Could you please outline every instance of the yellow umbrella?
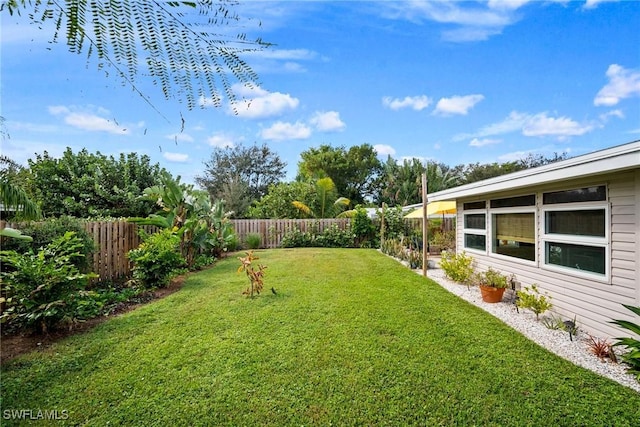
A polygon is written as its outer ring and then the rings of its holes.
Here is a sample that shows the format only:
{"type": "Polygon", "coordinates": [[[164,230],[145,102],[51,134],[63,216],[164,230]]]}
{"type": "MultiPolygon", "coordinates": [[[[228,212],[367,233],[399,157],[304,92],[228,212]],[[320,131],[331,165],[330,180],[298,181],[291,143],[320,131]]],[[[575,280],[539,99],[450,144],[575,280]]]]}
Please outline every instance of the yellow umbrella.
{"type": "MultiPolygon", "coordinates": [[[[456,213],[456,201],[437,201],[435,202],[429,202],[427,205],[427,216],[443,214],[452,214],[456,213]]],[[[422,208],[419,208],[404,216],[406,218],[422,218],[422,208]]]]}

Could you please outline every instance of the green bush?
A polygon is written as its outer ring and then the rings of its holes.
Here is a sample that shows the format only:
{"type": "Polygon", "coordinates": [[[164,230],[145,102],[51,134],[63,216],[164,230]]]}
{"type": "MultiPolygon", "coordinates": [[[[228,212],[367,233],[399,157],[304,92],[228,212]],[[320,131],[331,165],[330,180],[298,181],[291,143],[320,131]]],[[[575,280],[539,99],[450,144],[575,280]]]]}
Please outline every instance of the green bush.
{"type": "Polygon", "coordinates": [[[316,236],[313,242],[313,246],[323,247],[342,248],[353,247],[354,241],[354,236],[349,228],[344,229],[340,229],[337,224],[333,224],[324,230],[321,234],[316,236]]]}
{"type": "Polygon", "coordinates": [[[302,247],[309,247],[313,246],[314,239],[314,235],[309,232],[303,232],[298,228],[296,227],[284,233],[281,242],[281,247],[285,248],[302,247]]]}
{"type": "Polygon", "coordinates": [[[83,257],[75,257],[74,262],[80,271],[84,272],[88,272],[90,267],[90,256],[95,250],[95,244],[92,237],[85,230],[81,221],[72,217],[64,216],[59,218],[51,219],[40,222],[30,222],[20,226],[20,230],[23,234],[34,238],[31,242],[15,239],[4,239],[2,243],[3,250],[13,250],[19,253],[27,254],[30,251],[37,252],[65,234],[67,232],[72,231],[82,244],[79,250],[83,257]]]}
{"type": "Polygon", "coordinates": [[[129,251],[128,256],[133,263],[132,275],[134,280],[145,288],[166,287],[172,278],[184,271],[186,266],[186,262],[179,249],[180,242],[180,238],[174,234],[170,229],[165,229],[157,233],[150,235],[142,234],[143,241],[138,248],[129,251]]]}
{"type": "Polygon", "coordinates": [[[0,301],[7,305],[0,318],[11,329],[34,329],[38,332],[45,332],[58,326],[62,323],[70,323],[78,319],[93,317],[101,307],[93,301],[94,292],[85,291],[90,279],[98,276],[92,273],[81,273],[77,266],[83,256],[84,241],[73,232],[68,232],[57,238],[36,253],[30,251],[24,255],[14,251],[0,251],[0,259],[7,270],[2,272],[1,295],[0,301]]]}
{"type": "Polygon", "coordinates": [[[261,246],[261,235],[257,233],[249,233],[245,238],[245,242],[248,249],[259,249],[261,246]]]}
{"type": "Polygon", "coordinates": [[[443,251],[441,257],[440,266],[448,278],[454,281],[467,284],[472,278],[474,270],[472,265],[473,263],[473,258],[467,255],[464,251],[458,254],[448,251],[443,251]]]}
{"type": "Polygon", "coordinates": [[[367,212],[362,206],[358,205],[355,209],[355,213],[351,218],[351,230],[354,236],[354,246],[361,247],[374,247],[380,245],[376,235],[377,230],[367,212]]]}
{"type": "Polygon", "coordinates": [[[520,308],[528,309],[535,313],[537,321],[539,319],[539,315],[552,308],[551,297],[547,295],[540,294],[536,284],[533,284],[529,287],[525,287],[524,289],[517,292],[518,298],[516,305],[520,308]]]}

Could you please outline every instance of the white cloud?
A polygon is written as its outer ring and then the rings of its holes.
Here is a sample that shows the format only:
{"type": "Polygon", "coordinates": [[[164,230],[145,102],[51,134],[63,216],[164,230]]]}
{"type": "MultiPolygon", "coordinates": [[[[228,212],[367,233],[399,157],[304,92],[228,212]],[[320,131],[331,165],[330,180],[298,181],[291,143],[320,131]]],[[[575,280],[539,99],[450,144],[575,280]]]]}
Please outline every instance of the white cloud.
{"type": "Polygon", "coordinates": [[[318,131],[323,132],[337,132],[342,131],[346,128],[346,124],[341,120],[338,112],[334,111],[327,112],[316,112],[310,120],[309,123],[314,126],[318,131]]]}
{"type": "Polygon", "coordinates": [[[571,136],[580,136],[593,130],[594,126],[589,124],[580,124],[573,120],[566,117],[548,117],[546,113],[539,113],[529,118],[523,127],[522,132],[524,136],[556,136],[561,138],[571,136]]]}
{"type": "Polygon", "coordinates": [[[625,117],[624,113],[619,109],[616,109],[600,115],[599,118],[602,123],[604,123],[608,122],[609,118],[614,117],[616,117],[620,119],[624,119],[625,117]]]}
{"type": "Polygon", "coordinates": [[[247,52],[242,56],[264,58],[268,59],[289,60],[311,60],[316,58],[319,56],[316,52],[306,49],[263,49],[252,52],[247,52]]]}
{"type": "Polygon", "coordinates": [[[189,157],[187,154],[180,153],[164,152],[163,153],[163,157],[167,160],[171,162],[180,163],[184,163],[188,161],[189,157]]]}
{"type": "Polygon", "coordinates": [[[392,156],[396,154],[396,150],[392,147],[390,145],[382,144],[377,144],[373,146],[373,147],[377,154],[383,156],[390,155],[392,156]]]}
{"type": "Polygon", "coordinates": [[[503,28],[516,22],[521,17],[517,10],[526,4],[529,0],[516,0],[512,1],[467,2],[447,1],[426,1],[394,2],[380,2],[385,5],[383,12],[388,19],[402,19],[419,24],[426,20],[442,24],[445,29],[442,33],[442,38],[447,41],[458,42],[480,41],[501,33],[503,28]]]}
{"type": "Polygon", "coordinates": [[[105,132],[122,135],[129,134],[132,125],[121,125],[114,119],[108,119],[101,116],[110,115],[109,111],[103,108],[91,106],[81,108],[73,106],[69,107],[63,106],[50,106],[48,109],[49,113],[55,116],[61,116],[66,124],[79,129],[89,131],[105,132]]]}
{"type": "Polygon", "coordinates": [[[233,89],[237,96],[243,99],[228,103],[229,107],[228,112],[244,118],[255,119],[265,118],[280,115],[288,110],[293,110],[297,108],[299,104],[299,100],[288,94],[284,94],[279,92],[269,92],[259,87],[251,87],[239,84],[235,84],[233,89]]]}
{"type": "Polygon", "coordinates": [[[438,102],[432,114],[441,115],[454,115],[452,114],[466,115],[471,108],[484,99],[484,96],[479,94],[473,94],[475,95],[459,96],[454,96],[450,98],[441,98],[438,102]]]}
{"type": "Polygon", "coordinates": [[[266,140],[282,141],[287,140],[293,140],[306,139],[311,136],[311,129],[303,123],[299,122],[293,124],[278,121],[268,128],[264,129],[259,133],[261,137],[266,140]]]}
{"type": "Polygon", "coordinates": [[[207,142],[210,146],[218,148],[231,148],[235,147],[235,143],[234,138],[230,136],[223,133],[217,133],[207,138],[207,142]]]}
{"type": "Polygon", "coordinates": [[[599,4],[607,2],[617,2],[620,0],[586,0],[584,7],[586,9],[592,9],[597,8],[599,4]]]}
{"type": "Polygon", "coordinates": [[[428,107],[432,102],[430,98],[425,95],[420,95],[418,96],[406,96],[404,99],[388,97],[383,97],[382,102],[384,106],[393,110],[398,110],[404,108],[410,108],[417,111],[420,111],[428,107]]]}
{"type": "Polygon", "coordinates": [[[178,142],[192,142],[195,140],[189,134],[185,133],[173,133],[175,134],[170,134],[165,136],[166,139],[169,139],[178,142]]]}
{"type": "Polygon", "coordinates": [[[548,113],[544,112],[536,114],[530,114],[513,111],[502,121],[482,127],[479,131],[469,134],[461,134],[454,136],[453,140],[457,141],[472,138],[478,139],[515,132],[521,132],[522,135],[531,137],[538,136],[553,136],[563,139],[570,136],[580,136],[593,130],[595,126],[590,123],[579,123],[567,117],[549,117],[548,113]]]}
{"type": "Polygon", "coordinates": [[[599,106],[612,106],[618,104],[621,99],[627,98],[635,96],[640,96],[640,71],[628,69],[616,64],[611,64],[607,70],[606,75],[610,81],[599,91],[594,100],[594,105],[599,106]]]}
{"type": "Polygon", "coordinates": [[[470,140],[469,146],[474,147],[481,147],[489,145],[493,145],[502,142],[502,140],[498,139],[492,139],[486,138],[482,139],[474,138],[471,142],[470,140]]]}

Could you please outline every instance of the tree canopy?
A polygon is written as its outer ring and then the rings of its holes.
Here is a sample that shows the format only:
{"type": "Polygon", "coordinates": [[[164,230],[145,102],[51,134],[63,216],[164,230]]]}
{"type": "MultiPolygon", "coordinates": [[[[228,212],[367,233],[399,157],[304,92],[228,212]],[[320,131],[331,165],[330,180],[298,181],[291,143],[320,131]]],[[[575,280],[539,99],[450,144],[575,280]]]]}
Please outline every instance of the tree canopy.
{"type": "Polygon", "coordinates": [[[62,157],[58,159],[45,152],[28,161],[29,167],[25,181],[29,194],[39,205],[44,215],[48,217],[67,215],[83,218],[102,216],[120,217],[145,216],[154,211],[153,203],[140,198],[144,189],[159,183],[161,169],[158,164],[151,164],[149,156],[140,156],[136,153],[122,154],[117,159],[112,156],[105,156],[99,152],[91,153],[84,149],[74,154],[71,148],[67,148],[62,157]]]}
{"type": "Polygon", "coordinates": [[[176,98],[185,102],[189,109],[196,107],[202,98],[219,107],[224,96],[235,100],[230,77],[249,85],[257,84],[258,76],[241,57],[243,53],[261,49],[269,45],[259,38],[251,40],[246,33],[248,24],[233,11],[236,2],[224,0],[171,1],[161,0],[134,1],[124,0],[67,0],[63,1],[43,0],[7,0],[0,3],[0,10],[13,14],[26,12],[32,23],[41,25],[49,21],[54,23],[51,41],[56,42],[63,36],[71,53],[86,54],[88,62],[95,58],[99,69],[104,69],[108,76],[111,69],[123,83],[129,85],[153,107],[148,97],[139,90],[136,81],[142,75],[149,75],[167,98],[176,98]],[[232,27],[237,27],[240,31],[234,35],[232,27]]]}
{"type": "Polygon", "coordinates": [[[367,199],[372,201],[378,190],[377,186],[379,177],[382,172],[382,165],[373,146],[369,144],[351,146],[348,150],[344,146],[334,147],[327,145],[322,145],[317,148],[311,148],[301,153],[301,160],[298,164],[298,179],[305,181],[314,181],[320,178],[329,177],[334,183],[338,194],[351,200],[353,204],[364,203],[367,199]]]}
{"type": "Polygon", "coordinates": [[[265,143],[261,146],[255,145],[247,147],[240,145],[233,147],[218,148],[214,149],[209,160],[204,163],[205,167],[204,173],[194,178],[197,184],[208,191],[212,198],[225,200],[226,207],[235,213],[234,216],[244,216],[250,203],[258,200],[266,194],[270,185],[278,183],[285,175],[286,163],[273,151],[265,143]]]}

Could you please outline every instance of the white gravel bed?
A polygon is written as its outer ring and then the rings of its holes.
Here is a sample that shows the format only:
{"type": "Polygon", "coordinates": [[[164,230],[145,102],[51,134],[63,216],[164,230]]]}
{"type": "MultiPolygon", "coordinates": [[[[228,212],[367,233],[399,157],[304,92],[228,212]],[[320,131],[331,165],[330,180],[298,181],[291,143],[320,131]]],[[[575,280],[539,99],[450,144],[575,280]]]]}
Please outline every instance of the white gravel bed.
{"type": "MultiPolygon", "coordinates": [[[[632,375],[626,372],[626,365],[621,363],[614,363],[607,359],[603,361],[591,353],[587,345],[588,334],[580,329],[579,318],[577,322],[578,331],[572,342],[567,332],[548,328],[540,321],[536,321],[534,314],[528,310],[516,310],[515,304],[507,302],[495,303],[483,303],[478,287],[469,287],[446,278],[444,272],[439,268],[430,269],[427,272],[427,276],[455,295],[479,307],[498,318],[536,343],[557,355],[577,365],[590,370],[602,376],[613,380],[640,393],[640,382],[632,375]]],[[[503,301],[509,301],[512,293],[510,289],[505,294],[503,301]]],[[[413,270],[422,276],[422,270],[413,270]]]]}
{"type": "MultiPolygon", "coordinates": [[[[435,268],[427,270],[427,276],[435,281],[450,292],[483,309],[501,320],[533,341],[555,354],[568,360],[577,365],[590,370],[602,376],[609,378],[640,393],[640,382],[632,375],[626,372],[625,364],[619,363],[614,363],[607,359],[603,361],[591,353],[587,345],[588,334],[580,330],[580,325],[578,320],[578,333],[571,342],[568,332],[546,328],[540,321],[536,321],[535,314],[527,310],[520,309],[517,313],[515,304],[507,302],[495,303],[486,303],[482,301],[479,288],[466,286],[452,281],[445,277],[443,270],[435,268]]],[[[510,290],[505,293],[504,301],[510,301],[510,290]]],[[[422,275],[421,269],[415,271],[422,275]]]]}

